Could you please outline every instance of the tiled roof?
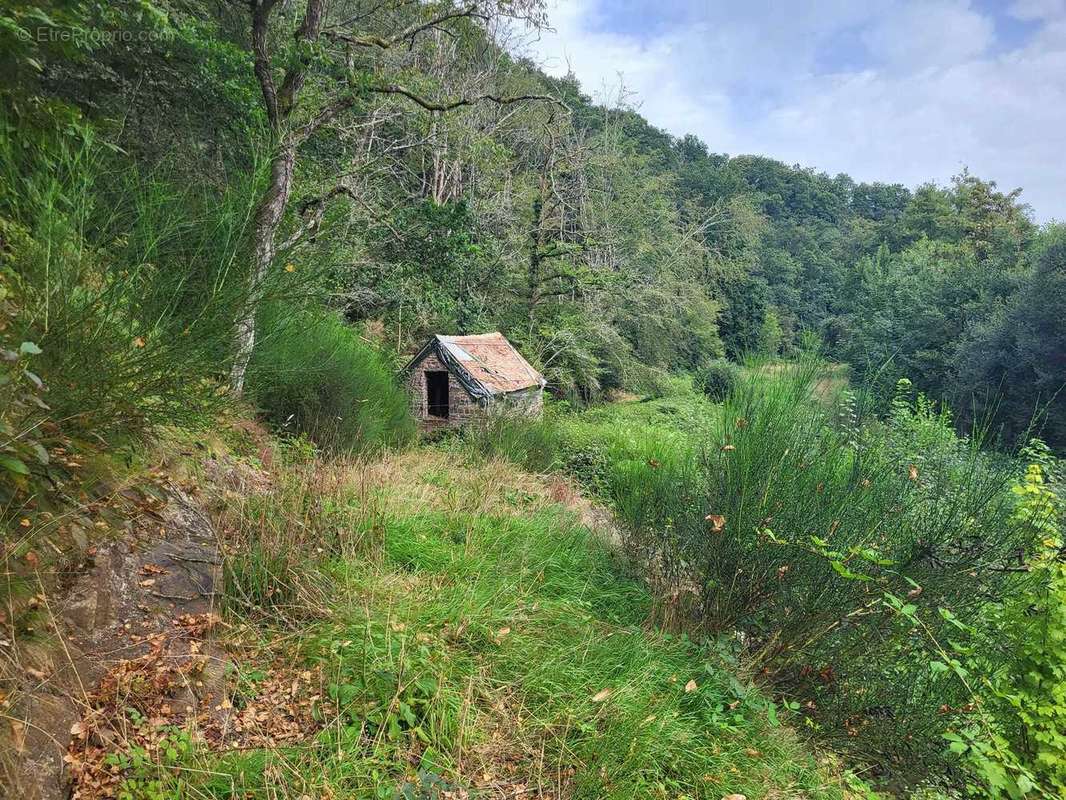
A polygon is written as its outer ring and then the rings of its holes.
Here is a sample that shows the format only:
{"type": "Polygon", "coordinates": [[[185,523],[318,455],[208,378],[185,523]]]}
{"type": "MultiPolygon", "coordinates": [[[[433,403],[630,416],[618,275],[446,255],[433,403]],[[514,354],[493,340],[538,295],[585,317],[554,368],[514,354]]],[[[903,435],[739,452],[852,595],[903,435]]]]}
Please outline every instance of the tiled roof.
{"type": "Polygon", "coordinates": [[[542,386],[544,382],[542,377],[522,356],[500,332],[466,336],[435,336],[436,340],[452,359],[475,380],[493,394],[513,392],[535,386],[542,386]]]}

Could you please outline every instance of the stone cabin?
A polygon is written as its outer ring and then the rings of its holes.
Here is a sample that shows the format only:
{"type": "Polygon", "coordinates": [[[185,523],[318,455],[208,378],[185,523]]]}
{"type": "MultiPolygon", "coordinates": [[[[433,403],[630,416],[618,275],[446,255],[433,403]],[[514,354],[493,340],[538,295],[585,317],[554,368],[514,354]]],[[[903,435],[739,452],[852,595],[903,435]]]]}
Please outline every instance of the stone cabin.
{"type": "Polygon", "coordinates": [[[538,414],[542,411],[545,380],[518,352],[500,332],[466,336],[433,336],[418,352],[406,366],[403,372],[410,394],[413,414],[424,429],[458,427],[492,408],[508,408],[531,414],[538,414]]]}

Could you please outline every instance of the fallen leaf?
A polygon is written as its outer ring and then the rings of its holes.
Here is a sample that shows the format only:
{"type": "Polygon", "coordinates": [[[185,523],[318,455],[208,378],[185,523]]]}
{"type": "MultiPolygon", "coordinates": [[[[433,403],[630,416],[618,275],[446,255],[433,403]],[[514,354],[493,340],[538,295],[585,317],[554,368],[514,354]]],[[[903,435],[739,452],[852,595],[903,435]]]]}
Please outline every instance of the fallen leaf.
{"type": "Polygon", "coordinates": [[[18,720],[11,719],[10,722],[11,733],[15,751],[19,754],[23,753],[26,749],[25,742],[25,724],[18,720]]]}
{"type": "Polygon", "coordinates": [[[82,736],[85,732],[85,728],[81,721],[76,721],[70,728],[70,734],[73,736],[78,737],[82,736]]]}
{"type": "Polygon", "coordinates": [[[141,348],[145,347],[146,342],[143,337],[137,336],[139,337],[134,338],[133,343],[133,347],[141,348]]]}
{"type": "Polygon", "coordinates": [[[694,691],[698,688],[696,681],[693,679],[686,683],[684,690],[686,693],[690,693],[694,691]]]}
{"type": "Polygon", "coordinates": [[[607,699],[611,695],[613,690],[609,688],[604,688],[598,692],[591,698],[592,702],[598,703],[603,701],[607,699]]]}
{"type": "Polygon", "coordinates": [[[911,481],[917,481],[918,477],[918,470],[915,465],[911,464],[908,468],[908,476],[911,481]]]}
{"type": "Polygon", "coordinates": [[[716,533],[721,532],[724,528],[727,519],[724,516],[715,514],[709,514],[704,519],[710,523],[710,531],[716,533]]]}
{"type": "Polygon", "coordinates": [[[730,452],[736,450],[735,446],[731,444],[728,444],[721,447],[721,451],[726,452],[730,452]]]}
{"type": "Polygon", "coordinates": [[[723,796],[722,800],[747,800],[746,796],[738,793],[734,793],[723,796]]]}
{"type": "Polygon", "coordinates": [[[510,633],[511,629],[510,627],[503,627],[497,631],[497,638],[501,638],[505,636],[510,633]]]}

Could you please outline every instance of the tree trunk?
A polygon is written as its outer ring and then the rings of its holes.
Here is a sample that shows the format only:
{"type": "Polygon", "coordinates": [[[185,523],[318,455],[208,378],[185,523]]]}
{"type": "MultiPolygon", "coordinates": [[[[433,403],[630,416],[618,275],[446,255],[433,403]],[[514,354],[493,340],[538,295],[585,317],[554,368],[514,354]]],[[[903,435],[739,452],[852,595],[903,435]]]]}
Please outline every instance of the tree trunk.
{"type": "Polygon", "coordinates": [[[235,336],[235,356],[230,375],[230,386],[234,395],[240,396],[243,392],[247,368],[254,348],[256,337],[256,317],[261,303],[266,278],[275,255],[277,230],[283,217],[291,191],[296,157],[296,146],[287,138],[281,145],[272,163],[270,182],[256,210],[253,234],[254,240],[254,260],[248,288],[248,294],[236,325],[235,336]]]}

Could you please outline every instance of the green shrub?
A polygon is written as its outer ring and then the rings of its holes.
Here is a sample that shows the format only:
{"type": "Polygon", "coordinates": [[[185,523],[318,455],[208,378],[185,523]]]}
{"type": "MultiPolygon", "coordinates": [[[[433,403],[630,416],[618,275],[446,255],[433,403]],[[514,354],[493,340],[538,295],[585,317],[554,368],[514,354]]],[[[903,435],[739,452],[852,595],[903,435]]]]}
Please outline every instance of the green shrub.
{"type": "Polygon", "coordinates": [[[364,341],[335,314],[322,310],[303,310],[287,315],[276,305],[266,309],[260,321],[261,338],[252,357],[247,378],[249,394],[270,421],[284,431],[303,433],[324,448],[337,452],[365,452],[409,442],[416,432],[406,396],[382,353],[364,341]]]}
{"type": "Polygon", "coordinates": [[[234,315],[243,283],[238,268],[246,226],[255,198],[254,178],[233,181],[225,191],[187,186],[163,170],[145,174],[94,143],[90,134],[68,135],[39,150],[19,147],[19,127],[4,128],[0,120],[0,185],[13,188],[0,199],[0,269],[9,272],[8,292],[19,300],[11,331],[19,341],[33,341],[42,351],[34,360],[34,371],[47,387],[48,416],[71,432],[90,432],[96,438],[141,431],[154,424],[180,422],[210,411],[222,401],[211,378],[225,372],[234,315]]]}
{"type": "MultiPolygon", "coordinates": [[[[719,632],[744,631],[752,654],[781,689],[809,704],[811,721],[838,746],[892,769],[904,783],[946,770],[941,734],[952,720],[964,717],[968,696],[954,674],[931,668],[927,650],[884,598],[899,597],[924,628],[948,639],[958,624],[982,630],[985,641],[995,641],[996,623],[986,615],[988,597],[1022,597],[1033,587],[1034,577],[1011,566],[1035,544],[1031,529],[1014,523],[1009,487],[1015,476],[1013,464],[984,454],[978,441],[955,437],[949,415],[925,399],[898,397],[887,421],[866,418],[861,400],[851,425],[837,427],[835,412],[814,394],[821,368],[811,363],[773,373],[755,370],[724,402],[703,449],[704,496],[695,508],[675,507],[676,552],[663,553],[665,561],[680,560],[700,586],[702,623],[719,632]]],[[[992,671],[1010,662],[1010,656],[993,647],[984,651],[992,671]]]]}
{"type": "Polygon", "coordinates": [[[979,712],[975,719],[944,735],[952,751],[962,755],[976,783],[967,788],[974,796],[1021,798],[1026,797],[1057,798],[1066,795],[1066,565],[1061,558],[1062,542],[1058,522],[1059,510],[1056,495],[1047,487],[1041,467],[1031,463],[1024,478],[1012,489],[1017,498],[1015,521],[1031,528],[1041,541],[1037,552],[1026,566],[1037,578],[1043,590],[990,604],[990,614],[1001,622],[1009,656],[1013,661],[1010,667],[986,674],[988,642],[956,639],[929,644],[955,659],[967,673],[976,673],[982,680],[968,684],[975,688],[974,703],[979,712]]]}
{"type": "Polygon", "coordinates": [[[655,570],[652,577],[667,601],[686,605],[691,626],[743,640],[749,657],[778,690],[804,704],[808,724],[837,746],[887,772],[904,785],[949,772],[960,763],[945,751],[942,735],[949,726],[966,721],[971,694],[941,659],[932,657],[920,631],[958,641],[961,628],[975,631],[986,676],[1009,668],[1015,661],[1000,619],[988,612],[996,597],[1024,601],[1040,585],[1039,577],[1017,568],[1019,553],[1030,552],[1038,536],[1015,519],[1010,487],[1017,475],[1013,461],[983,452],[980,441],[956,437],[950,413],[902,385],[887,419],[871,418],[863,398],[844,397],[837,408],[818,390],[825,368],[814,362],[776,369],[754,366],[714,410],[663,414],[675,398],[588,410],[564,422],[563,463],[582,483],[611,502],[625,528],[624,541],[635,556],[655,570]]]}
{"type": "Polygon", "coordinates": [[[709,362],[699,369],[695,377],[695,382],[708,398],[716,402],[721,402],[733,391],[738,381],[739,371],[736,365],[722,359],[718,359],[709,362]]]}

